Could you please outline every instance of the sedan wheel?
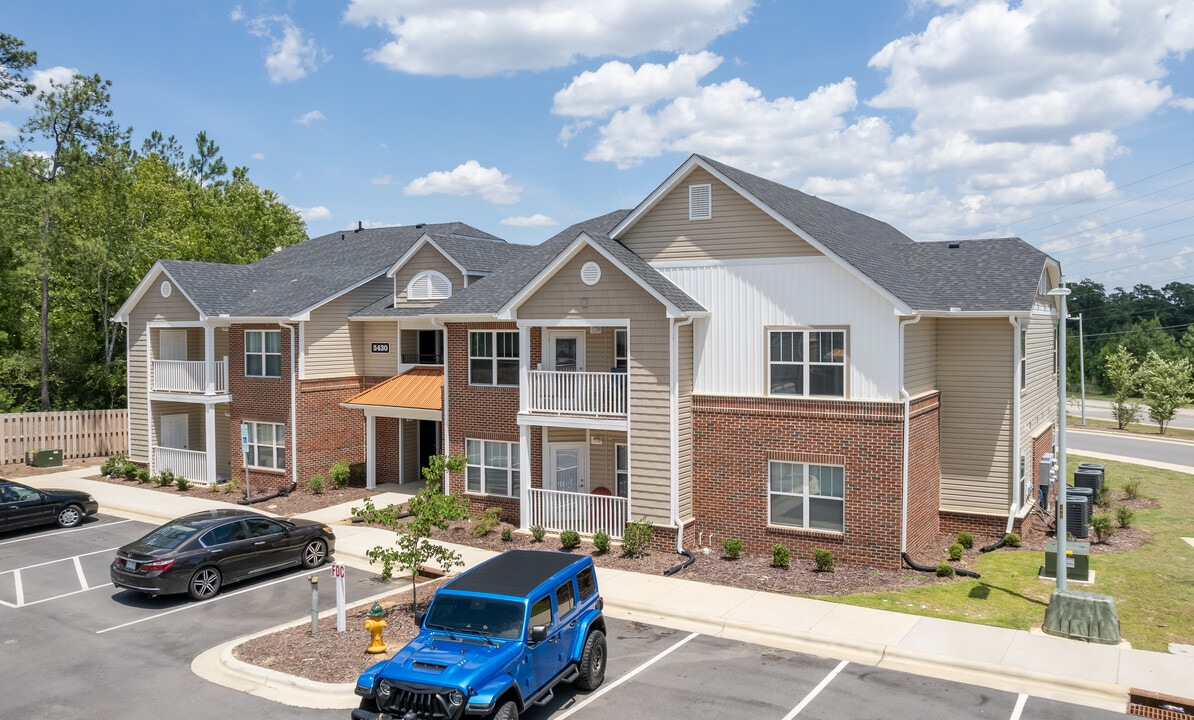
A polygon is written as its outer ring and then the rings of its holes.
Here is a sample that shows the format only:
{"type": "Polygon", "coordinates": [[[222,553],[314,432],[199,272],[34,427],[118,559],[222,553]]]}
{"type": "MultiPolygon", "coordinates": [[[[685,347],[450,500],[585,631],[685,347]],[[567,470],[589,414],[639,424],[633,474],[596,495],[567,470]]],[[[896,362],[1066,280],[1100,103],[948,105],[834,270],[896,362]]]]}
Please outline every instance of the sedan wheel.
{"type": "Polygon", "coordinates": [[[74,505],[69,505],[59,511],[57,518],[57,523],[60,527],[67,528],[71,528],[80,524],[83,518],[83,514],[79,507],[74,505]]]}
{"type": "Polygon", "coordinates": [[[194,600],[204,600],[213,597],[219,592],[221,585],[221,577],[219,571],[212,567],[204,567],[195,572],[188,585],[188,593],[194,600]]]}
{"type": "Polygon", "coordinates": [[[327,545],[322,539],[316,539],[311,541],[305,545],[302,554],[301,562],[303,567],[308,569],[317,567],[323,564],[327,558],[327,545]]]}

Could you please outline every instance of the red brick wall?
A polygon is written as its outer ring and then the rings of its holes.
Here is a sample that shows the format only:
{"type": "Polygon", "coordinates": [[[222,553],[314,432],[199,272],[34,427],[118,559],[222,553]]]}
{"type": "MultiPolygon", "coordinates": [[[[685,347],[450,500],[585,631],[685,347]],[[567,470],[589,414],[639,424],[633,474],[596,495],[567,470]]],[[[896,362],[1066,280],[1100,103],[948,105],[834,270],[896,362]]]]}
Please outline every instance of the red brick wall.
{"type": "Polygon", "coordinates": [[[783,543],[798,557],[811,558],[814,548],[829,549],[838,560],[892,568],[900,567],[903,403],[793,399],[693,396],[694,496],[695,532],[712,533],[717,547],[725,537],[739,537],[748,551],[769,552],[773,544],[783,543]],[[772,459],[840,465],[845,467],[844,534],[768,526],[768,461],[772,459]]]}
{"type": "MultiPolygon", "coordinates": [[[[340,403],[388,378],[367,376],[301,381],[298,386],[297,420],[298,430],[298,482],[302,484],[315,474],[326,474],[336,461],[343,460],[351,464],[365,462],[366,456],[365,440],[366,420],[360,410],[343,408],[340,403]]],[[[396,452],[396,439],[388,446],[396,452]]]]}
{"type": "Polygon", "coordinates": [[[940,485],[940,392],[912,400],[910,407],[909,450],[908,510],[906,547],[916,548],[936,537],[939,531],[940,485]]]}
{"type": "Polygon", "coordinates": [[[397,483],[399,479],[399,441],[398,418],[377,417],[375,421],[376,482],[380,484],[389,483],[397,483]]]}
{"type": "Polygon", "coordinates": [[[291,441],[290,429],[291,331],[281,328],[281,378],[245,377],[244,330],[280,330],[277,325],[262,324],[257,325],[233,325],[228,332],[229,374],[229,391],[233,401],[224,407],[229,411],[231,450],[231,471],[234,479],[243,484],[245,477],[244,451],[240,439],[241,422],[265,422],[280,423],[286,425],[286,470],[251,469],[249,476],[250,489],[255,497],[290,485],[291,478],[290,469],[294,454],[291,441]]]}

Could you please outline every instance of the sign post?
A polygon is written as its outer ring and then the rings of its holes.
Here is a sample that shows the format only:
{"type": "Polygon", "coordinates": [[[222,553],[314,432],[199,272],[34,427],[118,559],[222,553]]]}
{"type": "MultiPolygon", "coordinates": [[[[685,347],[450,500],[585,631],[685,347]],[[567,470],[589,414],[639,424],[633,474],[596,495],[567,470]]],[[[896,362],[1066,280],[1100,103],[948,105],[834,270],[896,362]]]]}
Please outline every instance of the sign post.
{"type": "Polygon", "coordinates": [[[246,500],[252,497],[249,485],[249,452],[248,445],[250,428],[248,423],[241,423],[241,438],[242,450],[244,457],[245,483],[245,496],[246,500]]]}
{"type": "Polygon", "coordinates": [[[336,582],[336,606],[337,628],[337,632],[344,632],[346,628],[345,585],[345,565],[341,563],[333,563],[331,566],[331,572],[336,582]]]}

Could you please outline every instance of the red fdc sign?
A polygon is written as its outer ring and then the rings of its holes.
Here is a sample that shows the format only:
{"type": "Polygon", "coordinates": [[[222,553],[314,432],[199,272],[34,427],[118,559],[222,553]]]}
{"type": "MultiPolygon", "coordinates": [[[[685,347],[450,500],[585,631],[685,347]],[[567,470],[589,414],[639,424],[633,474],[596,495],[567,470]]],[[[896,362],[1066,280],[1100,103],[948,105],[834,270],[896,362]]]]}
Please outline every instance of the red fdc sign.
{"type": "Polygon", "coordinates": [[[331,573],[333,577],[343,579],[345,576],[345,565],[340,563],[335,563],[331,565],[331,573]]]}

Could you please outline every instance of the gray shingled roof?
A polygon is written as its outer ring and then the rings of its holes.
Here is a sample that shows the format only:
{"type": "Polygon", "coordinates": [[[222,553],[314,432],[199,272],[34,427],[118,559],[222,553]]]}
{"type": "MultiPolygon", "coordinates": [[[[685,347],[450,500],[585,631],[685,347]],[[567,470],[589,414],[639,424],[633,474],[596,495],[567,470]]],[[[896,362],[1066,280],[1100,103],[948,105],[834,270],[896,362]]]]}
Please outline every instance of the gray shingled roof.
{"type": "Polygon", "coordinates": [[[167,260],[162,263],[186,293],[209,315],[227,314],[233,317],[289,317],[386,271],[426,232],[470,272],[485,273],[507,264],[527,251],[526,246],[509,244],[499,238],[462,223],[446,223],[366,229],[331,233],[299,243],[246,266],[167,260]]]}
{"type": "Polygon", "coordinates": [[[538,246],[514,263],[484,278],[439,304],[434,311],[434,315],[479,315],[494,314],[529,283],[582,233],[586,233],[598,244],[634,272],[641,279],[684,312],[704,312],[704,308],[642,259],[620,243],[610,238],[609,231],[629,214],[629,210],[620,210],[572,225],[538,246]]]}
{"type": "Polygon", "coordinates": [[[961,241],[961,252],[949,250],[948,243],[918,243],[886,223],[794,189],[697,155],[702,160],[807,233],[829,250],[915,310],[934,310],[958,307],[969,311],[1030,310],[1047,255],[1017,238],[961,241]]]}

